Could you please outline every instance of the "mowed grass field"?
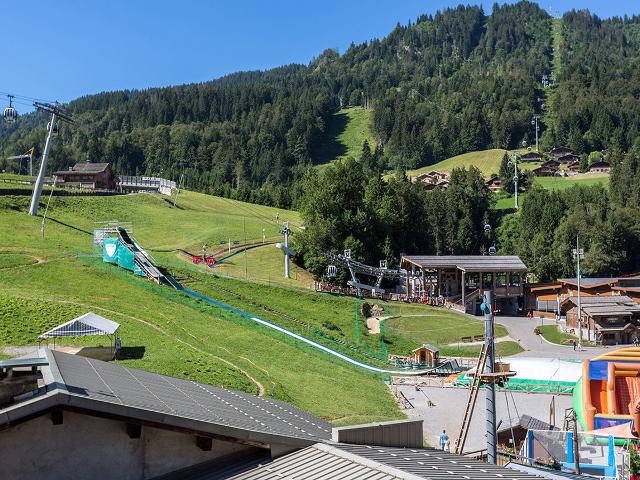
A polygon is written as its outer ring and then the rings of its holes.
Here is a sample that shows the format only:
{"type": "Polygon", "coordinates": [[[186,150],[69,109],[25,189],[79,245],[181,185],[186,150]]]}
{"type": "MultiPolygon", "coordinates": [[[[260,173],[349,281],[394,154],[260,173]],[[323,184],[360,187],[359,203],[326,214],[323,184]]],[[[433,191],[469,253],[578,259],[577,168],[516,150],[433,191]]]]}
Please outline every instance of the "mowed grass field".
{"type": "Polygon", "coordinates": [[[534,182],[544,188],[551,190],[562,190],[570,188],[575,185],[590,186],[597,185],[599,184],[608,187],[609,183],[609,174],[581,174],[576,176],[560,177],[537,177],[534,182]]]}
{"type": "Polygon", "coordinates": [[[507,150],[499,149],[486,150],[470,152],[452,157],[432,165],[413,170],[407,171],[407,175],[411,177],[415,177],[419,175],[430,171],[449,172],[456,168],[467,168],[471,165],[475,166],[485,175],[489,175],[498,172],[503,157],[507,150]]]}
{"type": "Polygon", "coordinates": [[[334,114],[327,126],[326,139],[320,150],[318,156],[313,163],[318,164],[324,164],[336,160],[350,156],[356,159],[360,158],[363,144],[366,139],[373,151],[375,144],[374,138],[369,127],[372,110],[367,110],[361,107],[350,107],[342,109],[334,114]]]}
{"type": "MultiPolygon", "coordinates": [[[[184,191],[175,209],[164,197],[144,194],[109,197],[53,197],[46,226],[45,241],[41,237],[41,219],[27,216],[28,197],[0,196],[0,269],[0,347],[37,344],[37,335],[52,327],[90,310],[119,322],[125,350],[123,362],[135,367],[280,398],[340,424],[376,421],[403,417],[380,376],[375,376],[232,313],[198,301],[90,257],[93,226],[96,221],[110,219],[133,222],[135,239],[152,253],[160,265],[192,289],[316,339],[329,346],[380,366],[384,358],[380,336],[367,334],[364,318],[359,317],[359,336],[355,338],[355,299],[303,290],[295,280],[285,286],[241,281],[215,275],[215,270],[195,266],[177,256],[176,248],[199,249],[204,241],[212,245],[220,238],[257,238],[277,235],[277,225],[272,219],[300,221],[297,213],[245,204],[184,191]]],[[[407,354],[420,343],[439,343],[443,354],[477,355],[478,347],[456,348],[445,345],[467,335],[476,334],[480,323],[468,317],[422,305],[392,304],[382,305],[393,318],[413,316],[425,320],[412,322],[411,329],[390,328],[384,338],[388,353],[407,354]],[[446,335],[440,328],[448,325],[446,335]]],[[[247,264],[252,260],[255,270],[272,268],[274,277],[282,272],[282,252],[270,245],[247,251],[247,264]]],[[[64,343],[92,345],[107,344],[98,337],[64,343]]],[[[233,268],[244,270],[244,253],[235,256],[233,268]]]]}

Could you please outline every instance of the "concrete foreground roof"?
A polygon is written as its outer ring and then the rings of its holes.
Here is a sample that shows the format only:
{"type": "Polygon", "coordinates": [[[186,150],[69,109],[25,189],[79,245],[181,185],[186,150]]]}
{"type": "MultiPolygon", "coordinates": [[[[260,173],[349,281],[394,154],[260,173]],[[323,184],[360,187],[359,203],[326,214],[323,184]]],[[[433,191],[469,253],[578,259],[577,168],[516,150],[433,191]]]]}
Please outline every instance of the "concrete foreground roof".
{"type": "Polygon", "coordinates": [[[282,444],[302,447],[331,438],[331,424],[285,402],[148,372],[117,364],[45,349],[48,365],[40,367],[46,387],[33,396],[0,410],[0,426],[9,425],[54,408],[74,408],[102,415],[108,415],[136,421],[264,444],[282,444]]]}
{"type": "Polygon", "coordinates": [[[231,480],[280,480],[285,479],[308,480],[324,479],[343,480],[361,479],[368,480],[419,480],[428,479],[517,480],[537,478],[537,476],[487,464],[473,459],[432,449],[416,449],[338,444],[317,444],[254,468],[232,477],[231,480]]]}

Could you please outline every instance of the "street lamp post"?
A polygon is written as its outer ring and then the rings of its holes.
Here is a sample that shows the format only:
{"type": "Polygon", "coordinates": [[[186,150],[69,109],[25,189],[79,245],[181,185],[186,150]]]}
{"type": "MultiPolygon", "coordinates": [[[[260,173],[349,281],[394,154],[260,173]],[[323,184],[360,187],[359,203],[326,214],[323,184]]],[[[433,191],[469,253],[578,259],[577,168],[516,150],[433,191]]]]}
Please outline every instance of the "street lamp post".
{"type": "Polygon", "coordinates": [[[582,347],[582,319],[581,296],[581,277],[580,260],[584,258],[584,250],[580,248],[579,239],[579,233],[576,237],[576,248],[572,250],[573,255],[576,260],[577,264],[577,269],[578,311],[578,342],[580,351],[582,347]]]}

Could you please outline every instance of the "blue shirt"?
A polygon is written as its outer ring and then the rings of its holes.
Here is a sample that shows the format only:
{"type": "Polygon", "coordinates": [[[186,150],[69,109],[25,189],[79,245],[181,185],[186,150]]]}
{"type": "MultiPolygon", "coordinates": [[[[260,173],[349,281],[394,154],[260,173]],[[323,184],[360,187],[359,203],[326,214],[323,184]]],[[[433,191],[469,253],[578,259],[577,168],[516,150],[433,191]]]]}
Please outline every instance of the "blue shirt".
{"type": "Polygon", "coordinates": [[[440,444],[443,445],[446,443],[446,434],[441,434],[440,437],[440,444]]]}

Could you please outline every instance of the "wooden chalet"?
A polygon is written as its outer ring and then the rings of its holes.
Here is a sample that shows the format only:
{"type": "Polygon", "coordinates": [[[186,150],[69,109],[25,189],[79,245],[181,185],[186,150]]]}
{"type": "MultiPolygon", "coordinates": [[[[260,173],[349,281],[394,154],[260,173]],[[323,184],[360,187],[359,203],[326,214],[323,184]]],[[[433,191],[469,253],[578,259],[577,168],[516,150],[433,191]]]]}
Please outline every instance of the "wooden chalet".
{"type": "Polygon", "coordinates": [[[572,153],[572,151],[569,147],[555,147],[550,150],[549,154],[555,158],[559,158],[572,153]]]}
{"type": "Polygon", "coordinates": [[[435,185],[439,188],[443,190],[446,190],[449,186],[450,182],[448,180],[444,179],[445,180],[441,180],[435,185]]]}
{"type": "MultiPolygon", "coordinates": [[[[534,315],[551,318],[560,313],[560,307],[563,301],[572,296],[577,296],[577,278],[560,278],[556,282],[546,283],[528,284],[525,289],[525,309],[532,311],[534,315]]],[[[624,295],[640,303],[640,277],[631,277],[599,278],[581,278],[581,297],[594,296],[607,296],[624,295]]]]}
{"type": "Polygon", "coordinates": [[[559,169],[556,167],[542,167],[542,166],[532,170],[532,172],[535,176],[540,177],[551,177],[555,176],[559,173],[559,169]]]}
{"type": "Polygon", "coordinates": [[[109,163],[102,163],[83,162],[75,164],[66,171],[56,171],[54,174],[62,187],[74,187],[87,189],[104,190],[115,190],[118,180],[109,163]]]}
{"type": "Polygon", "coordinates": [[[523,281],[527,268],[518,256],[402,256],[401,267],[407,270],[406,293],[409,298],[420,298],[441,297],[454,309],[467,313],[478,314],[484,290],[494,290],[497,310],[514,314],[524,305],[523,281]]]}
{"type": "Polygon", "coordinates": [[[580,167],[580,162],[578,161],[572,163],[567,166],[567,170],[571,173],[575,174],[579,173],[580,167]]]}
{"type": "Polygon", "coordinates": [[[540,165],[540,168],[548,168],[546,167],[552,168],[556,168],[556,169],[560,167],[560,162],[556,160],[552,159],[546,161],[540,165]]]}
{"type": "Polygon", "coordinates": [[[609,174],[611,170],[611,166],[609,162],[601,161],[597,162],[595,162],[589,166],[588,172],[591,173],[604,173],[609,174]]]}
{"type": "Polygon", "coordinates": [[[536,152],[527,152],[527,153],[520,155],[520,160],[524,161],[525,162],[539,162],[543,159],[542,155],[536,152]]]}
{"type": "Polygon", "coordinates": [[[580,161],[580,157],[574,154],[571,153],[557,158],[558,161],[563,164],[569,164],[574,162],[578,162],[580,161]]]}
{"type": "Polygon", "coordinates": [[[496,192],[500,191],[501,189],[501,181],[498,175],[492,175],[486,182],[487,186],[491,191],[496,192]]]}
{"type": "Polygon", "coordinates": [[[561,315],[566,316],[566,327],[578,332],[579,314],[579,303],[582,313],[582,325],[583,337],[590,339],[595,339],[606,345],[628,344],[633,342],[638,337],[638,327],[640,320],[640,305],[627,296],[614,295],[586,296],[580,296],[580,303],[577,296],[570,296],[561,303],[560,307],[561,315]]]}

